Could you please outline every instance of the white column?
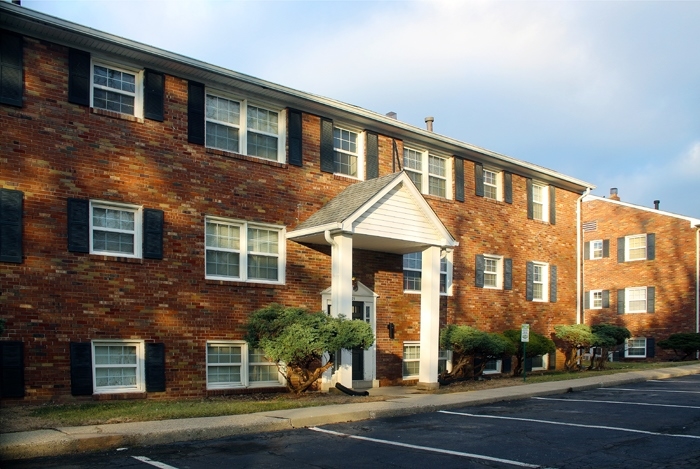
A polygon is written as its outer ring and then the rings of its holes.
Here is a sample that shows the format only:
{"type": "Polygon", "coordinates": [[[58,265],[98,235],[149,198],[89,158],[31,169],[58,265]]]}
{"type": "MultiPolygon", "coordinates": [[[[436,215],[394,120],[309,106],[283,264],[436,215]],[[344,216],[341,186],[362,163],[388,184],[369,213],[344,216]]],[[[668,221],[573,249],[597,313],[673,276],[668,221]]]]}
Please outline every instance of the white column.
{"type": "MultiPolygon", "coordinates": [[[[352,318],[352,235],[344,233],[339,233],[332,236],[332,268],[331,291],[331,314],[335,317],[342,315],[349,320],[352,318]]],[[[352,351],[343,349],[341,352],[341,366],[338,372],[338,381],[344,386],[352,388],[352,351]]]]}
{"type": "Polygon", "coordinates": [[[421,299],[420,334],[420,365],[418,389],[437,389],[439,385],[437,380],[438,374],[439,334],[440,279],[440,257],[441,249],[437,246],[432,246],[422,252],[421,299]]]}

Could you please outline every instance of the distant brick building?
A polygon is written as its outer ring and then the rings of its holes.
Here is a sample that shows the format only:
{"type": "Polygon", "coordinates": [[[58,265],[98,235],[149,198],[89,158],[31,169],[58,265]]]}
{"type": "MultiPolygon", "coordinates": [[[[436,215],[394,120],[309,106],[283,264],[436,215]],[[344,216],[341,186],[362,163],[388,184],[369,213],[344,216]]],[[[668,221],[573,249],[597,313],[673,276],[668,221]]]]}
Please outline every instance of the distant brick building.
{"type": "Polygon", "coordinates": [[[652,358],[665,351],[656,348],[656,342],[667,338],[673,333],[698,332],[698,268],[700,219],[693,218],[622,202],[614,188],[610,198],[585,196],[582,211],[584,239],[584,302],[585,324],[608,323],[627,327],[633,336],[620,352],[620,358],[652,358]]]}
{"type": "Polygon", "coordinates": [[[589,183],[406,124],[393,118],[233,72],[0,1],[1,82],[0,97],[0,317],[7,321],[1,340],[3,398],[37,402],[77,396],[147,398],[199,397],[282,385],[275,367],[243,341],[245,320],[252,311],[273,302],[345,315],[371,323],[377,343],[367,352],[344,351],[340,369],[324,378],[323,385],[373,386],[412,383],[434,388],[442,356],[438,346],[439,328],[448,323],[467,324],[495,332],[529,323],[536,332],[550,335],[555,325],[575,323],[577,303],[577,204],[589,183]]]}

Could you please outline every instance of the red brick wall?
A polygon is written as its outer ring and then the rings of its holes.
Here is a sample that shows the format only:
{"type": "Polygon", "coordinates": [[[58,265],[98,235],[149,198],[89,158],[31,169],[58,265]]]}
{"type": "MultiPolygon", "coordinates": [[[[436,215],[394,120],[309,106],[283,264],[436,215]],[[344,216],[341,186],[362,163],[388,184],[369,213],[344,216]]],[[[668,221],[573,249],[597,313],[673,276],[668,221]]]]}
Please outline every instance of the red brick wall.
{"type": "MultiPolygon", "coordinates": [[[[330,248],[287,242],[286,285],[279,286],[204,280],[204,217],[217,216],[296,227],[355,180],[320,172],[320,117],[303,114],[303,168],[211,150],[187,142],[187,81],[166,75],[165,121],[125,119],[67,102],[67,48],[25,38],[25,104],[22,109],[0,105],[0,187],[24,191],[24,263],[0,265],[0,315],[8,321],[3,340],[22,340],[25,344],[26,401],[70,398],[69,342],[97,339],[134,339],[165,343],[167,393],[149,393],[148,398],[198,397],[205,394],[205,341],[242,338],[245,320],[251,311],[273,302],[319,309],[321,291],[330,285],[330,248]],[[67,252],[66,202],[69,197],[127,202],[165,211],[164,260],[136,260],[67,252]]],[[[575,194],[557,189],[557,225],[551,225],[526,219],[525,178],[513,175],[513,205],[474,196],[473,165],[465,161],[466,203],[429,196],[425,197],[460,244],[454,255],[454,295],[441,301],[442,323],[472,324],[485,330],[499,331],[529,322],[535,331],[550,334],[554,325],[575,321],[575,194]],[[474,257],[485,252],[514,258],[513,291],[494,291],[474,288],[474,257]],[[558,303],[537,303],[525,301],[525,261],[538,260],[557,265],[559,274],[558,303]]],[[[377,368],[382,384],[401,383],[402,341],[419,339],[420,295],[403,293],[401,255],[356,251],[353,259],[358,279],[377,292],[377,368]],[[396,339],[388,339],[387,323],[396,324],[396,339]]],[[[379,135],[380,176],[393,172],[393,143],[390,137],[379,135]]],[[[403,142],[397,141],[400,156],[403,142]]]]}
{"type": "MultiPolygon", "coordinates": [[[[633,337],[652,337],[657,341],[668,338],[672,333],[695,332],[696,316],[695,264],[696,260],[696,230],[692,228],[688,220],[604,200],[594,199],[583,204],[583,221],[597,221],[597,230],[584,232],[584,241],[610,239],[610,258],[584,261],[584,291],[601,289],[610,291],[610,308],[585,310],[585,320],[587,324],[609,323],[629,328],[633,337]],[[655,259],[617,263],[617,239],[625,236],[655,232],[655,259]],[[637,313],[617,314],[617,291],[627,287],[655,286],[655,313],[637,313]]],[[[657,347],[657,357],[668,357],[662,350],[657,347]]]]}

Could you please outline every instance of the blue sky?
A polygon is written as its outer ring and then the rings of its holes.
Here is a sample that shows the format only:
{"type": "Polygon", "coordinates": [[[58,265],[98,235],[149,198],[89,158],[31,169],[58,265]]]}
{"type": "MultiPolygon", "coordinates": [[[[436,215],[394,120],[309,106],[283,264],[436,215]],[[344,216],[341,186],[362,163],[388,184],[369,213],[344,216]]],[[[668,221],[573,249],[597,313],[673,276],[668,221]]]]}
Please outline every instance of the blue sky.
{"type": "Polygon", "coordinates": [[[700,2],[381,1],[81,0],[23,0],[21,6],[287,86],[353,104],[379,113],[396,112],[402,121],[424,128],[424,116],[435,116],[435,132],[552,169],[597,185],[595,195],[608,196],[610,187],[618,187],[621,200],[650,207],[659,198],[662,210],[700,218],[700,61],[697,50],[700,38],[700,2]]]}

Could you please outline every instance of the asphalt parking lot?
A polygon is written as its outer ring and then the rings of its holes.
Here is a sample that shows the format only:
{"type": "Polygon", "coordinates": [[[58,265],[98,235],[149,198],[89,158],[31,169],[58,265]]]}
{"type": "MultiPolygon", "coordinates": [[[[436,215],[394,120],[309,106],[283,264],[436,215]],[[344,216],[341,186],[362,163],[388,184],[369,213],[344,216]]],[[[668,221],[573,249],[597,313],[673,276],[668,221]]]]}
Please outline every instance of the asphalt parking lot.
{"type": "Polygon", "coordinates": [[[143,448],[125,449],[98,454],[8,462],[7,468],[81,468],[85,467],[186,469],[228,467],[312,468],[400,467],[481,468],[527,467],[532,468],[700,468],[700,375],[692,375],[674,379],[660,380],[482,406],[475,406],[403,417],[371,420],[288,431],[259,434],[201,442],[192,442],[143,448]]]}

